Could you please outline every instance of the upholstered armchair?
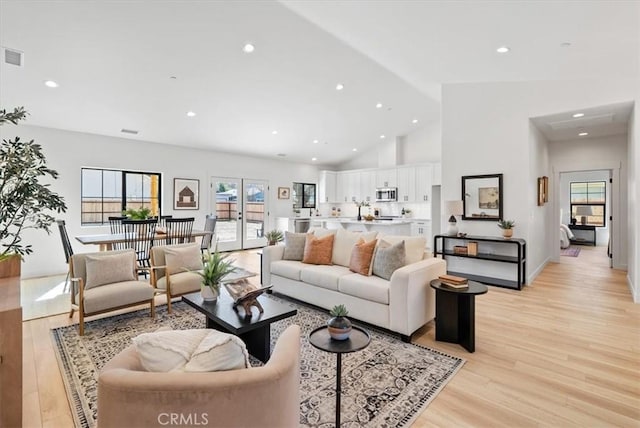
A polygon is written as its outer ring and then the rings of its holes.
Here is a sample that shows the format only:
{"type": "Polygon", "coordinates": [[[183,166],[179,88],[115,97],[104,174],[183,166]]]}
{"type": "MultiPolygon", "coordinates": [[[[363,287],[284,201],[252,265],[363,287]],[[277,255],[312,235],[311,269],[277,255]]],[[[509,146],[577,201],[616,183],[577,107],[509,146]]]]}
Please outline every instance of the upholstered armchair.
{"type": "Polygon", "coordinates": [[[149,303],[151,317],[155,317],[154,290],[148,282],[138,280],[136,254],[133,249],[76,254],[71,256],[70,271],[72,288],[71,293],[71,309],[69,317],[73,317],[74,311],[79,311],[79,334],[84,336],[84,320],[85,316],[91,316],[127,307],[149,303]]]}
{"type": "Polygon", "coordinates": [[[128,347],[106,364],[101,371],[98,381],[98,427],[105,428],[128,426],[143,427],[156,427],[165,424],[171,415],[178,415],[184,423],[188,418],[193,425],[196,418],[203,427],[298,427],[300,411],[299,378],[300,374],[300,328],[296,325],[291,325],[279,337],[268,362],[261,367],[212,372],[148,372],[144,370],[134,345],[128,347]]]}
{"type": "Polygon", "coordinates": [[[202,283],[202,278],[197,272],[202,270],[203,266],[202,257],[199,244],[195,243],[189,243],[185,244],[181,244],[151,247],[151,283],[157,293],[162,293],[166,294],[167,300],[167,307],[168,313],[171,313],[171,299],[181,295],[194,292],[199,291],[202,283]]]}

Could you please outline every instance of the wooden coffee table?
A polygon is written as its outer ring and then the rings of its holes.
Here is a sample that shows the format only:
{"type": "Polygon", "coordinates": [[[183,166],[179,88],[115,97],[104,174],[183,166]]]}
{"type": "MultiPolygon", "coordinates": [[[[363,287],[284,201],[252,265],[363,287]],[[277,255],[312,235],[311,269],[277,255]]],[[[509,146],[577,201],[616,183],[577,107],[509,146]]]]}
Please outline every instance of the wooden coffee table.
{"type": "Polygon", "coordinates": [[[233,306],[234,302],[227,292],[222,290],[216,302],[205,302],[199,292],[183,295],[182,300],[186,303],[205,315],[207,319],[207,328],[211,328],[238,336],[243,340],[249,353],[263,362],[267,362],[270,356],[270,324],[297,314],[297,310],[290,305],[279,302],[261,295],[258,299],[264,309],[264,313],[255,313],[250,317],[246,317],[242,311],[236,311],[233,306]]]}

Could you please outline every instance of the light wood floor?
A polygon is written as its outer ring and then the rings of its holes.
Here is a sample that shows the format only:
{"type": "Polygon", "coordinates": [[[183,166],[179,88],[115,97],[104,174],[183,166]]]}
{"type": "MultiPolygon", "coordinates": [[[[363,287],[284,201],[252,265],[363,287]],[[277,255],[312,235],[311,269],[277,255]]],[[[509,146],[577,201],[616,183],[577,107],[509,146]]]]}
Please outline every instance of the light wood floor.
{"type": "MultiPolygon", "coordinates": [[[[415,422],[414,426],[465,427],[594,426],[640,427],[640,305],[633,304],[626,283],[626,272],[609,269],[604,247],[583,247],[579,258],[561,257],[561,262],[548,265],[534,283],[521,292],[490,287],[489,293],[476,298],[476,352],[471,355],[458,346],[435,341],[433,324],[428,325],[414,336],[414,341],[466,359],[465,365],[415,422]]],[[[71,413],[54,353],[49,328],[70,324],[66,314],[24,322],[24,427],[73,427],[71,413]]],[[[238,264],[253,270],[259,269],[259,257],[251,250],[237,256],[238,264]]]]}

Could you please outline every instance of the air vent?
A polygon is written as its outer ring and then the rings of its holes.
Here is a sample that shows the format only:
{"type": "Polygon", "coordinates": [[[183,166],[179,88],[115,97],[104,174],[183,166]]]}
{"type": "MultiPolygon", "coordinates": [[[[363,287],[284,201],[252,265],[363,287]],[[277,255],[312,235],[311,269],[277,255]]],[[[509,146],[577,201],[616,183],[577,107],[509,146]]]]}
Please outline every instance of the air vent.
{"type": "Polygon", "coordinates": [[[23,52],[14,49],[4,48],[3,46],[4,56],[4,61],[5,63],[20,67],[23,67],[23,52]]]}
{"type": "Polygon", "coordinates": [[[130,129],[123,129],[125,128],[121,129],[121,132],[124,133],[136,135],[140,132],[139,131],[130,129]]]}

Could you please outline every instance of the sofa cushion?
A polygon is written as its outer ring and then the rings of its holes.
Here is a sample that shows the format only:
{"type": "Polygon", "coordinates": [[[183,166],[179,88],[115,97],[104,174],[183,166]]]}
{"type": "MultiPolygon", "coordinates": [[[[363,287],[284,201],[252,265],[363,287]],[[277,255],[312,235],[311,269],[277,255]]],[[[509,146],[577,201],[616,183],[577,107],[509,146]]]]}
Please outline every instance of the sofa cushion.
{"type": "Polygon", "coordinates": [[[192,245],[170,246],[164,247],[166,266],[171,274],[181,272],[199,270],[203,269],[202,255],[199,244],[190,244],[192,245]]]}
{"type": "Polygon", "coordinates": [[[382,240],[378,243],[373,262],[373,274],[384,279],[389,280],[395,270],[399,269],[405,265],[405,241],[401,241],[393,245],[389,245],[386,241],[382,240]]]}
{"type": "Polygon", "coordinates": [[[308,234],[305,245],[304,254],[302,261],[304,263],[322,265],[331,265],[334,236],[333,234],[320,238],[315,237],[314,235],[308,234]]]}
{"type": "Polygon", "coordinates": [[[383,304],[389,304],[389,290],[390,282],[384,279],[374,276],[367,277],[359,274],[351,274],[340,277],[338,288],[339,292],[366,300],[383,304]]]}
{"type": "Polygon", "coordinates": [[[136,262],[135,253],[131,251],[122,253],[112,254],[105,253],[105,255],[100,254],[90,255],[86,255],[86,277],[85,290],[104,285],[127,281],[137,280],[135,273],[136,262]]]}
{"type": "Polygon", "coordinates": [[[386,235],[380,237],[379,241],[383,240],[391,244],[396,244],[401,241],[405,241],[405,261],[406,265],[415,263],[423,259],[426,246],[426,237],[418,237],[394,235],[386,235]]]}
{"type": "MultiPolygon", "coordinates": [[[[203,279],[197,272],[179,272],[181,273],[172,274],[169,279],[171,287],[171,295],[179,295],[200,290],[203,279]]],[[[166,290],[167,286],[167,277],[165,276],[158,279],[156,283],[156,288],[166,290]]]]}
{"type": "Polygon", "coordinates": [[[372,262],[377,240],[366,242],[361,238],[353,247],[349,264],[349,269],[354,272],[367,276],[371,275],[373,263],[372,262]]]}
{"type": "Polygon", "coordinates": [[[324,237],[328,235],[334,235],[338,232],[337,231],[336,229],[330,229],[319,227],[313,227],[308,230],[308,233],[312,233],[317,237],[324,237]]]}
{"type": "Polygon", "coordinates": [[[305,265],[298,261],[280,260],[271,263],[270,271],[272,275],[273,274],[288,278],[293,280],[300,281],[301,279],[301,272],[305,265]]]}
{"type": "MultiPolygon", "coordinates": [[[[84,291],[84,300],[83,304],[85,313],[94,313],[104,310],[139,302],[149,301],[154,295],[154,289],[150,284],[142,281],[130,281],[120,282],[92,288],[84,291]]],[[[76,301],[79,301],[79,292],[76,296],[76,301]]]]}
{"type": "Polygon", "coordinates": [[[306,239],[307,233],[292,233],[285,230],[285,245],[283,259],[286,260],[294,260],[301,261],[303,258],[305,246],[306,239]]]}
{"type": "Polygon", "coordinates": [[[377,231],[367,232],[355,232],[339,229],[336,234],[333,245],[332,262],[334,264],[349,267],[352,251],[359,239],[362,239],[367,242],[375,239],[377,235],[377,231]]]}
{"type": "Polygon", "coordinates": [[[352,273],[345,267],[335,265],[333,266],[306,266],[301,273],[301,280],[306,283],[323,288],[338,291],[338,282],[341,277],[352,273]]]}

